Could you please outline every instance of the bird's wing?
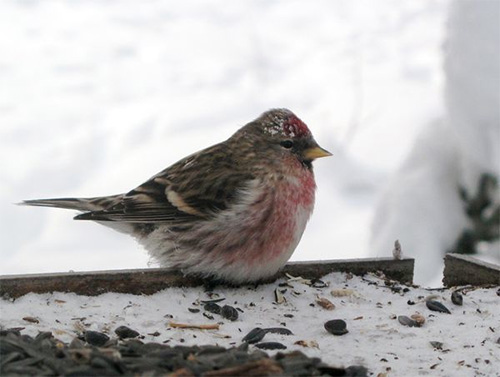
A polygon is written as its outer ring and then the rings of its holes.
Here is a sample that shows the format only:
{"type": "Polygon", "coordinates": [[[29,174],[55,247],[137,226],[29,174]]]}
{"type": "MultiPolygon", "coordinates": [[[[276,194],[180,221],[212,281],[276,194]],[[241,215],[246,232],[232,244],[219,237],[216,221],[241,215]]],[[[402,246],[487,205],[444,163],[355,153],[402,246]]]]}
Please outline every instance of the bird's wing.
{"type": "Polygon", "coordinates": [[[210,218],[225,210],[238,200],[240,192],[248,187],[250,182],[254,181],[254,177],[251,173],[243,171],[239,163],[233,159],[232,155],[217,145],[189,156],[156,175],[146,182],[124,195],[120,201],[112,206],[103,210],[86,212],[75,217],[75,219],[105,221],[116,221],[134,223],[153,223],[162,222],[175,224],[210,218]]]}

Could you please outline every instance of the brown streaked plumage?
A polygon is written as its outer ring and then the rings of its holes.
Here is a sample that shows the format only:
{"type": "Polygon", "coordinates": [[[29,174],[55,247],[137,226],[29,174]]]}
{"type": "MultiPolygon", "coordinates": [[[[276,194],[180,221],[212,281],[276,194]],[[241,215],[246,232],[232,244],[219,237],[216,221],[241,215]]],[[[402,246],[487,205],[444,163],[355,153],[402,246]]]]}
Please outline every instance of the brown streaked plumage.
{"type": "Polygon", "coordinates": [[[141,185],[125,194],[93,198],[78,198],[27,200],[22,204],[75,209],[83,212],[74,218],[78,220],[93,220],[133,235],[161,265],[182,269],[186,272],[216,277],[233,282],[255,281],[272,275],[287,261],[297,244],[313,208],[315,186],[311,163],[313,159],[331,155],[317,145],[306,125],[289,110],[275,109],[267,112],[243,127],[227,140],[186,157],[156,175],[141,185]]]}

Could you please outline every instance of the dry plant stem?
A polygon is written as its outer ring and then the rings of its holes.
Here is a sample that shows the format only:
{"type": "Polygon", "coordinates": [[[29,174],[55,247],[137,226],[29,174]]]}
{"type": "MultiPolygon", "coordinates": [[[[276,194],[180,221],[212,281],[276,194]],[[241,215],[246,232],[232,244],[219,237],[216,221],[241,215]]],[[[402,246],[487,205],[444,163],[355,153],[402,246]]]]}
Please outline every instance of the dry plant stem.
{"type": "Polygon", "coordinates": [[[193,324],[187,324],[170,321],[169,324],[170,327],[179,328],[193,329],[212,330],[217,330],[220,328],[219,324],[203,324],[199,325],[193,324]]]}

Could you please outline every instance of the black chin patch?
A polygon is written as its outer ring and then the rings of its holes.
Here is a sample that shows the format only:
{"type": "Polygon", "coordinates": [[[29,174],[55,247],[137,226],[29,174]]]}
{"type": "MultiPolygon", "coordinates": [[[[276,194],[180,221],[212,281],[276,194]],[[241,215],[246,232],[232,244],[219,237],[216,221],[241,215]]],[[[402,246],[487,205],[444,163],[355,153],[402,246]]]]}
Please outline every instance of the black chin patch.
{"type": "Polygon", "coordinates": [[[303,166],[307,168],[307,169],[312,171],[312,161],[310,160],[303,160],[301,161],[303,165],[303,166]]]}

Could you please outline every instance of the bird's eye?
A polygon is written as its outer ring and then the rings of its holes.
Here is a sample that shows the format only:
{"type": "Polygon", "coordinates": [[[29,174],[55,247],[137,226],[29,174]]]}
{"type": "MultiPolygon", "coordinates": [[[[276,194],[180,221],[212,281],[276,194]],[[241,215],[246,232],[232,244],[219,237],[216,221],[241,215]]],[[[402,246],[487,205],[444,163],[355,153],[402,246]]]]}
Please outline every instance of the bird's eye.
{"type": "Polygon", "coordinates": [[[289,149],[293,147],[293,142],[290,140],[285,140],[280,143],[284,148],[289,149]]]}

